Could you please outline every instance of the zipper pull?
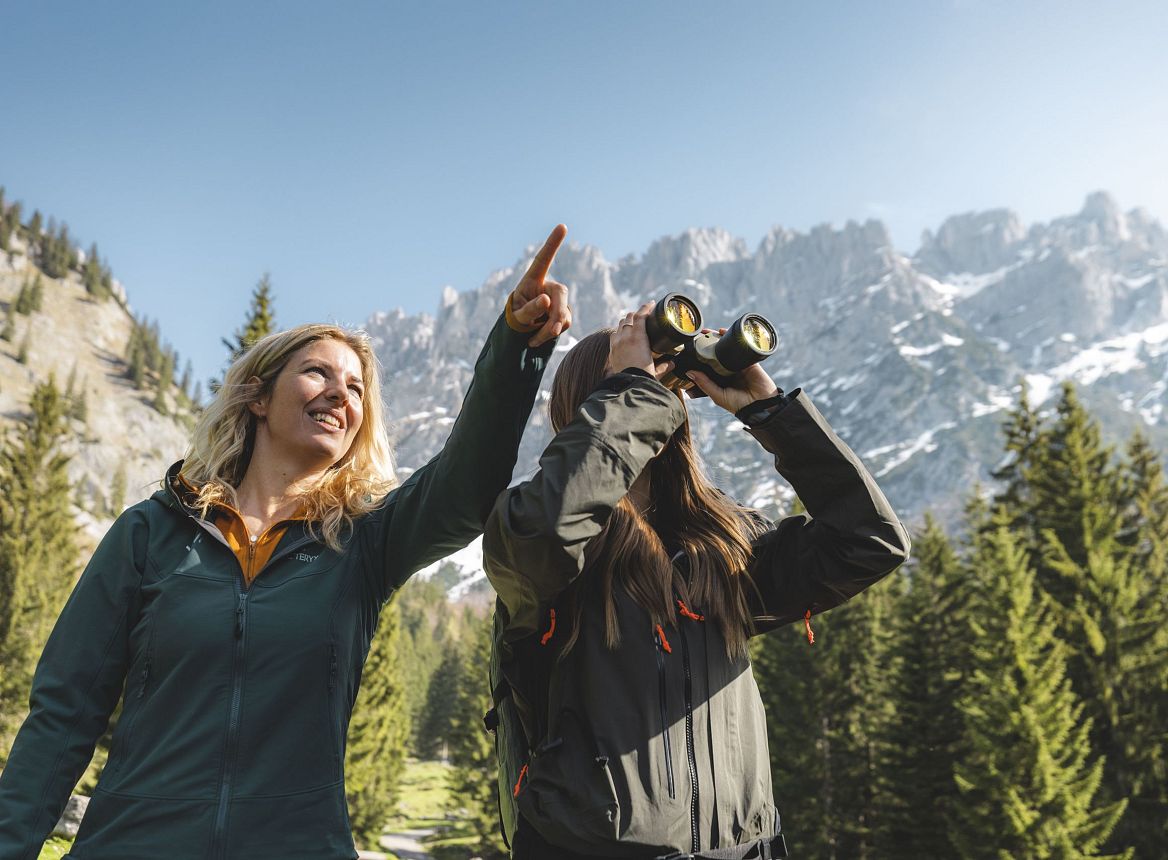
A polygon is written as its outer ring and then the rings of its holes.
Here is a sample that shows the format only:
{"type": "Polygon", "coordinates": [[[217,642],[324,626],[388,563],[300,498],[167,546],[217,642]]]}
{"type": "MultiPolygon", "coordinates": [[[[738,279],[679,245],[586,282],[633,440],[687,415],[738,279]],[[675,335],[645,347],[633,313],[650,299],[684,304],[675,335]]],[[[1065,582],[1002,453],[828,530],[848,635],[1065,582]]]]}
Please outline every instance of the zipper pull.
{"type": "Polygon", "coordinates": [[[245,606],[246,598],[246,594],[241,594],[238,602],[236,613],[236,620],[235,635],[237,639],[242,638],[243,632],[245,606]]]}

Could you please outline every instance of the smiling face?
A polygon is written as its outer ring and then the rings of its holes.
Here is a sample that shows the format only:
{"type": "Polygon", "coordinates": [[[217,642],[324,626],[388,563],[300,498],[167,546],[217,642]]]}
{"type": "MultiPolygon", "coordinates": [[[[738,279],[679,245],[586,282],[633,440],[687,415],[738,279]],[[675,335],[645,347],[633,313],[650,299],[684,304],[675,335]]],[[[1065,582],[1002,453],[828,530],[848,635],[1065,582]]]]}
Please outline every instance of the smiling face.
{"type": "Polygon", "coordinates": [[[269,392],[249,407],[257,417],[256,446],[265,448],[279,460],[301,464],[306,471],[327,468],[339,462],[349,449],[362,424],[364,383],[360,358],[346,343],[332,339],[322,339],[310,343],[293,354],[276,378],[269,392]]]}

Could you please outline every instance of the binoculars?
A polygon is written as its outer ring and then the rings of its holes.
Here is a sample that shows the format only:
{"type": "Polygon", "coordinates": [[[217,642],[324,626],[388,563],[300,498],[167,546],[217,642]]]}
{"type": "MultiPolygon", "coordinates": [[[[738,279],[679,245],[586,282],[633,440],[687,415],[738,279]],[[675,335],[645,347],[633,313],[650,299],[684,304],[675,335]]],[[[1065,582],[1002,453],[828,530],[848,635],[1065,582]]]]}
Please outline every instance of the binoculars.
{"type": "MultiPolygon", "coordinates": [[[[715,332],[701,333],[702,317],[696,302],[680,293],[669,293],[657,302],[646,323],[651,352],[674,362],[674,369],[660,380],[664,385],[675,387],[691,382],[686,374],[693,370],[698,370],[723,386],[731,385],[734,377],[744,369],[770,356],[777,347],[778,341],[775,329],[769,321],[759,314],[747,313],[736,319],[723,336],[715,332]]],[[[695,384],[688,389],[690,398],[707,396],[695,384]]]]}

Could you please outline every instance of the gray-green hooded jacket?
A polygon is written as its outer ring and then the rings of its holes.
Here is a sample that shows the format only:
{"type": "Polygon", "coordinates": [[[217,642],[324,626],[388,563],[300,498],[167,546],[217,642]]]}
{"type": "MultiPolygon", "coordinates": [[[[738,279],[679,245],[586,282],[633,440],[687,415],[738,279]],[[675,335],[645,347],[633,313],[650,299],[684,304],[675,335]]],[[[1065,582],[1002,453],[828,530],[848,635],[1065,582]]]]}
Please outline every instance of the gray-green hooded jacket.
{"type": "MultiPolygon", "coordinates": [[[[501,494],[488,521],[483,542],[488,576],[498,593],[502,626],[501,673],[509,687],[532,746],[516,797],[520,814],[547,842],[583,855],[649,857],[746,845],[774,834],[779,827],[772,792],[764,710],[748,659],[731,657],[717,628],[681,613],[659,635],[645,612],[620,587],[614,596],[622,640],[615,650],[605,645],[603,612],[584,613],[579,641],[562,659],[545,665],[547,692],[531,690],[541,640],[560,595],[585,567],[586,546],[603,529],[612,509],[684,420],[684,408],[678,397],[649,376],[626,372],[607,378],[549,444],[534,478],[501,494]]],[[[909,537],[868,472],[798,389],[747,429],[772,454],[779,473],[791,483],[809,513],[786,518],[756,539],[749,574],[757,587],[756,626],[758,633],[833,608],[879,580],[907,558],[909,537]]],[[[683,558],[674,561],[677,575],[684,576],[683,558]]]]}

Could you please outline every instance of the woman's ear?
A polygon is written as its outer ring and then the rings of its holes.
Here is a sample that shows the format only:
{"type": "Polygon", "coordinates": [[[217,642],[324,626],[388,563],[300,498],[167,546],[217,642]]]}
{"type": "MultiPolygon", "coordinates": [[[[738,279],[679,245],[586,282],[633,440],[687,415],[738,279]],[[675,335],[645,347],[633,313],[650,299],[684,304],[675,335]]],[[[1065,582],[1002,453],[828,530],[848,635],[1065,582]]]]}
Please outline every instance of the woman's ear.
{"type": "MultiPolygon", "coordinates": [[[[247,404],[249,410],[257,417],[262,418],[266,417],[268,396],[265,396],[247,404]]],[[[262,379],[256,375],[248,379],[247,384],[261,386],[262,384],[262,379]]]]}

